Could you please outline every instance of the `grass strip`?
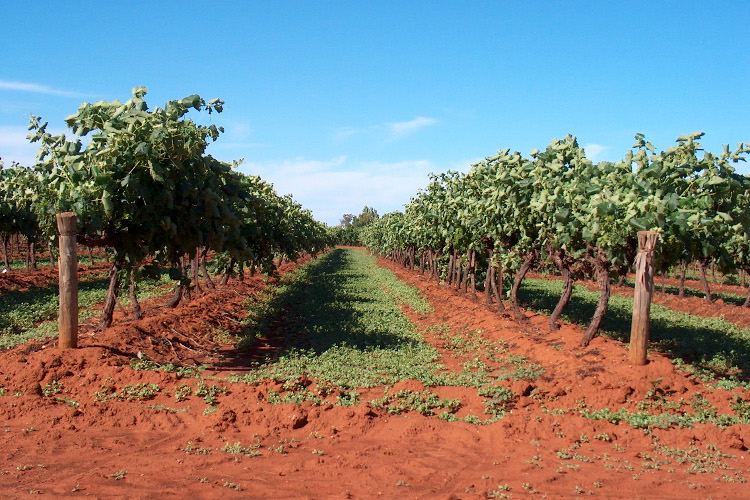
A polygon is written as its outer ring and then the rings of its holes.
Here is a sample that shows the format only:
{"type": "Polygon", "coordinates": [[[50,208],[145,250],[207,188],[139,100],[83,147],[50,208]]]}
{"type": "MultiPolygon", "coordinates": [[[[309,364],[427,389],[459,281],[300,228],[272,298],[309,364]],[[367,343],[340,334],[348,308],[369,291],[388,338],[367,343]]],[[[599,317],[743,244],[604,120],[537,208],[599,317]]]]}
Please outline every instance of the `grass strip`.
{"type": "MultiPolygon", "coordinates": [[[[0,350],[12,348],[25,342],[56,336],[58,331],[57,318],[59,311],[58,285],[47,287],[33,288],[25,292],[15,291],[0,295],[0,350]]],[[[108,284],[108,279],[96,279],[79,283],[79,322],[89,321],[99,313],[93,306],[101,303],[105,300],[108,284]]],[[[162,286],[171,282],[166,271],[158,279],[144,279],[139,285],[138,298],[143,300],[163,294],[162,286]]],[[[129,299],[125,298],[120,301],[125,305],[129,304],[129,299]]]]}
{"type": "Polygon", "coordinates": [[[464,361],[459,371],[449,371],[441,361],[441,354],[402,312],[401,303],[422,314],[427,314],[433,310],[417,289],[403,283],[389,270],[378,267],[374,257],[356,249],[335,249],[291,274],[264,299],[250,301],[250,319],[246,329],[249,339],[283,336],[284,346],[273,356],[257,361],[253,370],[241,376],[231,376],[229,381],[256,384],[268,379],[282,384],[281,389],[268,392],[268,401],[272,403],[331,402],[342,405],[358,404],[358,389],[384,386],[384,396],[369,403],[392,413],[412,411],[448,420],[461,420],[453,414],[462,406],[460,401],[440,398],[428,388],[444,386],[475,387],[485,404],[485,412],[490,418],[467,415],[463,420],[471,423],[486,424],[501,418],[511,409],[516,396],[500,382],[511,378],[533,380],[543,372],[543,368],[508,350],[504,343],[484,340],[477,332],[465,328],[452,332],[448,325],[434,325],[427,330],[444,341],[453,355],[464,361]],[[393,390],[390,386],[405,380],[420,380],[428,389],[423,391],[393,390]]]}
{"type": "MultiPolygon", "coordinates": [[[[244,378],[249,382],[267,379],[289,381],[303,374],[344,389],[364,388],[392,384],[409,379],[421,380],[428,384],[438,382],[438,372],[445,367],[436,361],[441,357],[436,349],[424,341],[413,324],[403,315],[397,302],[403,300],[413,307],[426,308],[424,300],[415,292],[404,293],[394,274],[376,267],[374,258],[361,251],[349,249],[336,249],[305,266],[274,290],[274,298],[261,310],[250,314],[283,319],[280,328],[285,334],[286,346],[272,363],[264,363],[244,378]],[[397,300],[385,290],[399,290],[397,300]]],[[[269,322],[260,320],[251,331],[264,335],[269,322]]]]}
{"type": "MultiPolygon", "coordinates": [[[[722,299],[727,304],[731,304],[737,306],[742,306],[746,299],[746,295],[735,294],[712,291],[711,294],[714,300],[722,299]]],[[[679,294],[679,290],[678,286],[667,284],[664,288],[659,277],[655,277],[655,290],[663,291],[676,296],[679,294]]],[[[705,291],[697,288],[686,286],[685,291],[686,296],[691,297],[697,297],[705,300],[705,291]]],[[[623,284],[631,288],[635,288],[635,281],[631,278],[626,278],[623,284]]]]}

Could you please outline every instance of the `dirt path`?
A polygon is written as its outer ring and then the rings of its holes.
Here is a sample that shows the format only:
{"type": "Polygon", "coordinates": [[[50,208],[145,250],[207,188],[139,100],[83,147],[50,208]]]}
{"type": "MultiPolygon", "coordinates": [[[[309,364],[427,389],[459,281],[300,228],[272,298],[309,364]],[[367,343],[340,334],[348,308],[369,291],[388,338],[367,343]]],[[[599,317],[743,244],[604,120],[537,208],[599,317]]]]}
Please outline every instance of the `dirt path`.
{"type": "MultiPolygon", "coordinates": [[[[733,392],[703,387],[676,372],[669,360],[656,356],[646,368],[632,368],[620,343],[596,338],[587,350],[577,347],[582,331],[567,325],[553,335],[545,334],[546,317],[534,316],[524,325],[505,319],[478,303],[383,261],[379,262],[422,291],[436,311],[422,316],[405,307],[405,312],[419,328],[433,332],[441,325],[453,332],[475,330],[486,340],[506,342],[511,350],[546,368],[539,380],[508,382],[516,396],[512,413],[489,426],[446,421],[412,412],[394,416],[363,403],[356,406],[269,404],[266,396],[279,385],[269,382],[253,386],[208,377],[200,380],[162,371],[131,369],[139,354],[162,363],[180,361],[186,365],[210,363],[219,369],[203,373],[223,376],[244,364],[226,345],[226,336],[238,332],[247,300],[257,300],[265,285],[260,278],[233,284],[171,311],[152,305],[145,320],[124,322],[104,332],[85,332],[80,350],[60,352],[50,343],[28,344],[0,354],[0,379],[4,394],[0,399],[0,486],[6,498],[20,498],[32,493],[101,498],[536,498],[575,498],[589,493],[600,498],[742,498],[750,495],[745,442],[750,444],[748,424],[721,428],[709,423],[683,429],[637,429],[629,424],[580,417],[580,411],[623,408],[636,413],[639,401],[667,406],[700,394],[719,413],[732,414],[733,392]],[[187,385],[191,396],[177,398],[187,385]]],[[[462,397],[469,408],[481,406],[480,400],[461,388],[440,388],[442,397],[462,397]]],[[[419,391],[422,384],[406,381],[401,386],[419,391]]],[[[443,340],[433,335],[429,339],[445,352],[443,340]]]]}

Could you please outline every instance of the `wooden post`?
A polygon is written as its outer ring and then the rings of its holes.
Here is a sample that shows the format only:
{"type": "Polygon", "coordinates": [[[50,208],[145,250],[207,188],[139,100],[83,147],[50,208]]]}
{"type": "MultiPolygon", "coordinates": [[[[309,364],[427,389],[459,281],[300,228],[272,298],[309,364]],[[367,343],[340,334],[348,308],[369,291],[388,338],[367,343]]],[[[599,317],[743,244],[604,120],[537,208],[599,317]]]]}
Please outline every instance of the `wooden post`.
{"type": "Polygon", "coordinates": [[[638,231],[639,249],[635,264],[636,274],[630,344],[630,362],[634,365],[645,365],[647,361],[647,353],[650,331],[650,309],[651,299],[654,289],[654,269],[653,264],[655,247],[660,233],[649,231],[638,231]]]}
{"type": "Polygon", "coordinates": [[[56,213],[57,224],[60,234],[59,245],[60,249],[59,256],[59,348],[77,348],[78,318],[78,308],[77,243],[76,239],[77,229],[77,216],[75,212],[56,213]]]}

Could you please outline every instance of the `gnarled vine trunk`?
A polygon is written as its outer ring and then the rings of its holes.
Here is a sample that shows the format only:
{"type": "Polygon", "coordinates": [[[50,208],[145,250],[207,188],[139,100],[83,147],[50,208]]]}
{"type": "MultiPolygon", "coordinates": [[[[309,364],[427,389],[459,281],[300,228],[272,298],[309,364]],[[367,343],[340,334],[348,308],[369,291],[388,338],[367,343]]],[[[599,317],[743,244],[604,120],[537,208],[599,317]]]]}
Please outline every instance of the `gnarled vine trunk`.
{"type": "Polygon", "coordinates": [[[122,263],[118,261],[115,261],[112,266],[109,277],[109,284],[100,322],[100,329],[105,329],[112,325],[113,314],[117,299],[117,294],[119,293],[120,279],[120,271],[122,267],[122,263]]]}
{"type": "Polygon", "coordinates": [[[549,319],[549,326],[551,333],[559,329],[557,322],[562,312],[568,304],[572,295],[573,287],[573,281],[567,257],[563,250],[556,249],[549,252],[551,260],[561,273],[563,280],[563,289],[559,300],[549,319]]]}
{"type": "Polygon", "coordinates": [[[701,283],[703,287],[705,294],[705,300],[709,303],[713,302],[709,284],[707,278],[707,270],[709,263],[707,260],[703,259],[699,261],[700,267],[701,283]]]}
{"type": "Polygon", "coordinates": [[[687,269],[688,265],[687,262],[683,262],[680,267],[680,273],[681,271],[678,291],[678,295],[681,299],[685,297],[685,285],[687,269]]]}
{"type": "Polygon", "coordinates": [[[492,291],[496,301],[499,314],[505,314],[506,309],[502,301],[503,289],[503,271],[502,267],[496,268],[493,265],[492,270],[492,276],[491,283],[492,291]]]}
{"type": "Polygon", "coordinates": [[[468,250],[466,257],[466,264],[463,270],[461,280],[461,284],[459,288],[463,290],[464,294],[468,291],[468,282],[471,271],[471,264],[472,250],[468,250]]]}
{"type": "Polygon", "coordinates": [[[196,253],[192,260],[191,265],[192,276],[191,285],[195,291],[199,294],[203,294],[204,292],[200,284],[199,277],[199,270],[200,252],[196,249],[196,253]]]}
{"type": "Polygon", "coordinates": [[[135,270],[131,270],[130,272],[129,295],[131,303],[131,308],[133,317],[135,320],[139,320],[143,318],[142,310],[139,303],[137,296],[136,284],[135,279],[135,270]]]}
{"type": "Polygon", "coordinates": [[[229,262],[225,271],[225,273],[223,277],[222,278],[221,283],[222,285],[226,285],[231,276],[234,274],[234,269],[236,262],[235,258],[230,258],[229,262]]]}
{"type": "Polygon", "coordinates": [[[455,260],[455,253],[451,248],[449,258],[448,270],[446,280],[446,285],[451,286],[454,276],[454,272],[456,264],[455,260]]]}
{"type": "Polygon", "coordinates": [[[521,284],[526,275],[531,268],[537,257],[536,251],[531,251],[524,255],[522,266],[516,274],[513,286],[511,292],[511,300],[512,308],[518,320],[524,320],[528,319],[521,310],[518,301],[518,293],[521,284]]]}
{"type": "Polygon", "coordinates": [[[4,268],[5,269],[9,272],[10,272],[10,267],[8,257],[8,243],[10,239],[10,235],[3,234],[1,239],[2,239],[3,252],[4,268]]]}
{"type": "Polygon", "coordinates": [[[186,257],[182,257],[178,259],[179,271],[179,281],[174,290],[173,297],[167,302],[166,306],[170,308],[175,308],[184,299],[189,302],[190,298],[190,287],[185,285],[186,257]]]}
{"type": "Polygon", "coordinates": [[[471,250],[471,259],[470,264],[471,268],[470,277],[470,290],[472,295],[476,295],[476,275],[477,255],[476,250],[471,250]]]}
{"type": "Polygon", "coordinates": [[[600,297],[591,321],[584,334],[581,344],[584,347],[588,346],[591,341],[599,331],[604,320],[611,291],[609,272],[610,266],[610,262],[601,254],[590,259],[594,267],[600,289],[600,297]]]}
{"type": "Polygon", "coordinates": [[[436,251],[433,255],[432,259],[433,263],[433,273],[434,273],[433,277],[438,284],[442,278],[440,276],[439,261],[442,256],[437,252],[436,251]]]}
{"type": "Polygon", "coordinates": [[[493,267],[492,259],[493,255],[493,251],[491,247],[487,247],[488,255],[488,263],[485,278],[484,284],[485,304],[489,307],[492,303],[491,287],[493,267]]]}
{"type": "Polygon", "coordinates": [[[216,287],[207,269],[207,259],[208,247],[203,247],[200,254],[201,255],[200,260],[200,269],[203,274],[206,285],[209,289],[215,289],[216,287]]]}

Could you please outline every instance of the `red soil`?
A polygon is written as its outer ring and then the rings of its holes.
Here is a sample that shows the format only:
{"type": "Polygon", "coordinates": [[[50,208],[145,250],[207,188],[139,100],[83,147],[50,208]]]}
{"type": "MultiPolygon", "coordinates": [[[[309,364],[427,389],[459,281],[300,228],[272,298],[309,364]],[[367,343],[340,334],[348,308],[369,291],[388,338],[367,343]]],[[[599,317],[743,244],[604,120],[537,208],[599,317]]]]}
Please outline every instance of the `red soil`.
{"type": "MultiPolygon", "coordinates": [[[[485,498],[489,496],[572,498],[588,493],[603,498],[748,498],[750,487],[738,481],[750,476],[746,445],[750,445],[750,428],[743,424],[721,429],[708,423],[685,429],[654,430],[651,435],[628,425],[585,419],[576,414],[583,398],[589,408],[635,408],[660,377],[665,399],[673,402],[699,392],[723,413],[732,413],[733,392],[705,387],[677,372],[667,358],[655,355],[646,367],[630,367],[622,344],[597,337],[587,349],[577,347],[583,330],[566,324],[555,334],[546,333],[547,318],[536,315],[523,325],[499,316],[475,300],[463,297],[385,261],[379,262],[422,290],[436,311],[424,317],[404,308],[419,328],[446,323],[454,330],[479,329],[484,338],[508,342],[512,350],[547,369],[539,380],[514,382],[511,387],[519,396],[513,412],[496,423],[482,426],[442,420],[413,413],[393,416],[363,403],[355,407],[268,404],[264,397],[279,384],[266,383],[254,386],[217,379],[204,382],[227,387],[228,393],[218,395],[218,410],[204,415],[207,404],[195,394],[178,403],[173,395],[180,383],[196,388],[197,380],[155,371],[133,371],[129,366],[139,352],[158,362],[212,363],[205,375],[240,372],[247,361],[223,343],[221,332],[237,332],[245,301],[264,287],[260,278],[232,284],[171,311],[160,307],[158,301],[145,304],[147,318],[136,322],[119,317],[115,326],[102,332],[82,331],[80,349],[59,351],[54,341],[27,344],[0,354],[0,381],[6,394],[0,398],[0,418],[5,432],[0,433],[0,485],[4,497],[23,497],[31,492],[93,498],[485,498]],[[121,390],[126,384],[158,384],[161,390],[153,401],[98,401],[95,393],[105,387],[121,390]],[[226,453],[220,448],[240,441],[245,447],[257,444],[262,455],[254,457],[226,453]],[[691,464],[666,455],[673,449],[692,450],[691,464]],[[63,384],[60,394],[43,396],[54,380],[63,384]],[[731,456],[709,459],[714,453],[709,444],[731,456]],[[71,408],[62,398],[80,403],[71,408]],[[558,409],[573,409],[570,413],[556,414],[558,409]],[[689,470],[698,461],[702,470],[689,470]]],[[[437,388],[440,397],[460,397],[468,407],[482,407],[475,390],[437,388]]],[[[422,389],[421,384],[408,380],[397,388],[422,389]]]]}
{"type": "MultiPolygon", "coordinates": [[[[12,291],[25,291],[33,287],[45,287],[57,285],[59,276],[57,267],[49,266],[41,266],[36,270],[15,269],[0,275],[0,293],[12,291]]],[[[86,263],[79,264],[79,280],[85,280],[88,276],[101,273],[109,269],[109,264],[103,260],[99,262],[95,262],[93,266],[86,263]]]]}

